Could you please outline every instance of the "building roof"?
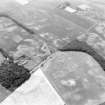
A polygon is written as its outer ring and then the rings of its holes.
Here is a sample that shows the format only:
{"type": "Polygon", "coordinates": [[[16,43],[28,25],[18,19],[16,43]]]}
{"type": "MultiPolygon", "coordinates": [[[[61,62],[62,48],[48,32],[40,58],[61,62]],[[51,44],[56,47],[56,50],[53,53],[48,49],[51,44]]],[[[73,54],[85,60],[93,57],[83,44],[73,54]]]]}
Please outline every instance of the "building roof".
{"type": "Polygon", "coordinates": [[[72,13],[76,12],[76,10],[70,7],[67,7],[66,6],[65,11],[72,13]]]}

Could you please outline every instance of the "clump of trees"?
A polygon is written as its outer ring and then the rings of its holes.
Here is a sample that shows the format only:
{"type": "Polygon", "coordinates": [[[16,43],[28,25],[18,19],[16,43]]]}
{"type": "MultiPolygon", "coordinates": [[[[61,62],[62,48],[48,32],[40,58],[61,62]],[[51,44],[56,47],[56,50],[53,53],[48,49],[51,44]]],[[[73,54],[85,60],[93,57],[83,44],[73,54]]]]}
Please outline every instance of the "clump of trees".
{"type": "Polygon", "coordinates": [[[27,80],[28,80],[31,74],[30,73],[28,69],[24,68],[24,67],[19,65],[16,63],[14,63],[14,59],[10,56],[9,56],[7,52],[2,49],[0,49],[1,54],[6,58],[4,62],[0,65],[0,84],[7,89],[11,91],[13,91],[23,83],[27,80]]]}

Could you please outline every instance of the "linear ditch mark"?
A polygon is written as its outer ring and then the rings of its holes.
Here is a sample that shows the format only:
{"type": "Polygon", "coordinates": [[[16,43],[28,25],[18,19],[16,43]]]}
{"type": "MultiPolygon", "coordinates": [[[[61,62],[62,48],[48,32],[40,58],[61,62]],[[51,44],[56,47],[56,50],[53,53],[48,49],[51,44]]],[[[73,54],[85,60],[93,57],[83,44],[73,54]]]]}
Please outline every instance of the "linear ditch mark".
{"type": "Polygon", "coordinates": [[[3,13],[0,13],[0,17],[3,17],[11,20],[17,25],[22,28],[30,34],[37,34],[35,32],[24,25],[19,22],[15,19],[7,14],[3,13]]]}

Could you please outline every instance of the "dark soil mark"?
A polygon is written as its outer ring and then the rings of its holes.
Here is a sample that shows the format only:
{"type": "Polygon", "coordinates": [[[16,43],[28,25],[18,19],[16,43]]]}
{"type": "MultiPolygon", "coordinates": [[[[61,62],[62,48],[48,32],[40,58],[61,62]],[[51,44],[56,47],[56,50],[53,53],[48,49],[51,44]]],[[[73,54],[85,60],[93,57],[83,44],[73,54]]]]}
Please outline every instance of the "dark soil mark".
{"type": "Polygon", "coordinates": [[[99,54],[97,53],[99,52],[97,52],[90,46],[85,42],[77,40],[74,40],[72,41],[68,44],[62,48],[58,50],[61,51],[72,51],[83,52],[88,54],[94,58],[100,65],[103,69],[105,72],[105,61],[104,57],[103,57],[99,54]]]}
{"type": "Polygon", "coordinates": [[[12,92],[27,80],[29,79],[31,75],[28,69],[24,68],[24,67],[19,65],[16,63],[14,63],[13,58],[8,55],[7,52],[6,52],[2,49],[0,49],[0,53],[7,59],[1,64],[0,69],[0,84],[8,90],[12,92]]]}

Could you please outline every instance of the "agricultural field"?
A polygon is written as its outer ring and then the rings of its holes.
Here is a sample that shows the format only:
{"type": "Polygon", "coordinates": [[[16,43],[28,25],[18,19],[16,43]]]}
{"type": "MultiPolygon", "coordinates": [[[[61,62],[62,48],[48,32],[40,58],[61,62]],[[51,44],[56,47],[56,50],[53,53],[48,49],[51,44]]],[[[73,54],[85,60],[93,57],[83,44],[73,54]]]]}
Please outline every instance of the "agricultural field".
{"type": "Polygon", "coordinates": [[[105,102],[105,68],[105,6],[104,8],[105,2],[104,0],[56,0],[20,0],[22,1],[16,0],[5,0],[0,2],[0,85],[1,83],[0,92],[0,105],[55,105],[100,105],[105,102]],[[69,6],[77,11],[74,14],[64,10],[66,6],[69,6]],[[83,10],[77,6],[86,4],[89,8],[83,10]],[[21,99],[16,98],[21,96],[21,99]]]}

